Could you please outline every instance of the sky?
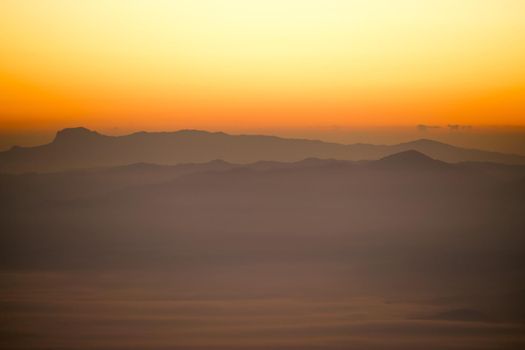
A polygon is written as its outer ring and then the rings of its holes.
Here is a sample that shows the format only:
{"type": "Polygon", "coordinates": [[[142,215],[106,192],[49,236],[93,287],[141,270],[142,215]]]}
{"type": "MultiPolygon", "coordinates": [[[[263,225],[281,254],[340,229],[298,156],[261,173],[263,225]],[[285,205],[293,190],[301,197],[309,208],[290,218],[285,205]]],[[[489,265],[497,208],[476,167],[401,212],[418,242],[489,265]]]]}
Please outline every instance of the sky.
{"type": "MultiPolygon", "coordinates": [[[[141,130],[175,130],[184,128],[318,137],[338,141],[394,141],[431,133],[437,138],[451,138],[450,133],[459,130],[477,140],[471,145],[504,150],[525,151],[525,109],[525,2],[520,0],[253,0],[103,0],[81,1],[55,0],[1,0],[0,5],[0,138],[0,149],[15,143],[35,143],[47,138],[58,129],[80,125],[111,134],[119,134],[141,130]],[[509,142],[519,146],[504,146],[509,142]]],[[[466,139],[453,136],[467,145],[466,139]]]]}

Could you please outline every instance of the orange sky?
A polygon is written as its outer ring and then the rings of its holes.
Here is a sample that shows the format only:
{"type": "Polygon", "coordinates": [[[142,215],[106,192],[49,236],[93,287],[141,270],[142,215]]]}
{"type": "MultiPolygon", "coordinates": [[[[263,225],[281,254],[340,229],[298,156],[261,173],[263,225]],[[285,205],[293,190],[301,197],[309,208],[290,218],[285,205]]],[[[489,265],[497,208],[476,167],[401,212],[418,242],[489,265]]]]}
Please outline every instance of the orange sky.
{"type": "Polygon", "coordinates": [[[101,0],[79,1],[57,0],[1,0],[0,6],[0,131],[31,132],[81,125],[96,129],[153,130],[188,128],[222,130],[255,130],[263,128],[311,128],[338,125],[345,127],[403,126],[420,124],[525,125],[525,1],[519,0],[194,0],[101,0]]]}

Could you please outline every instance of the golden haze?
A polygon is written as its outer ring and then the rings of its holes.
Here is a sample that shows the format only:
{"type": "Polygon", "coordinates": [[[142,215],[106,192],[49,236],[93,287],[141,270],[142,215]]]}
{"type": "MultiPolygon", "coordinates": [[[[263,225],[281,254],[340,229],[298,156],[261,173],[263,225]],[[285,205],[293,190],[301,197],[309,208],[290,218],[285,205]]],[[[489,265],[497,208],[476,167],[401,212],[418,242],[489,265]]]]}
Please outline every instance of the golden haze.
{"type": "Polygon", "coordinates": [[[233,0],[126,1],[112,0],[75,1],[59,0],[3,0],[0,4],[0,124],[3,131],[50,130],[72,125],[83,125],[93,128],[167,129],[186,128],[222,129],[295,128],[335,125],[367,127],[430,124],[525,125],[525,2],[518,0],[275,0],[255,1],[233,0]]]}

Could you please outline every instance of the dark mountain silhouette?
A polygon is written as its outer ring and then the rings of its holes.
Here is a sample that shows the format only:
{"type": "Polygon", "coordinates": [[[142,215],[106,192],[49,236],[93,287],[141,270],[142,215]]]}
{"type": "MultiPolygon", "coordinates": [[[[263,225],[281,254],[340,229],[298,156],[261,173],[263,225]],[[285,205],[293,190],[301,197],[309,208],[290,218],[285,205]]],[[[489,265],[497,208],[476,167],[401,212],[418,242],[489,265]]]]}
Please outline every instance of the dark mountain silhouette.
{"type": "Polygon", "coordinates": [[[94,142],[97,142],[104,139],[108,140],[109,136],[102,135],[95,131],[92,131],[86,128],[82,127],[76,128],[67,128],[57,132],[56,136],[53,143],[61,145],[77,146],[85,144],[87,145],[94,142]]]}
{"type": "Polygon", "coordinates": [[[428,169],[445,168],[449,168],[449,164],[442,161],[436,160],[420,152],[413,150],[405,151],[391,155],[385,157],[375,163],[376,165],[384,167],[391,167],[405,169],[428,169]]]}
{"type": "Polygon", "coordinates": [[[59,131],[51,143],[35,147],[14,147],[7,151],[0,152],[0,172],[46,172],[80,168],[123,165],[135,163],[150,163],[170,165],[181,163],[204,162],[219,159],[235,163],[250,163],[258,161],[269,161],[292,162],[307,158],[328,158],[344,160],[373,160],[404,151],[415,150],[435,159],[449,162],[478,161],[514,164],[525,164],[525,157],[457,147],[430,140],[421,140],[395,145],[379,145],[357,144],[347,145],[302,139],[288,139],[271,136],[253,135],[230,135],[220,132],[209,132],[193,130],[184,130],[173,132],[140,132],[129,135],[116,137],[103,135],[85,128],[73,128],[59,131]]]}
{"type": "Polygon", "coordinates": [[[381,159],[381,163],[393,163],[406,165],[411,166],[409,165],[422,164],[431,164],[436,162],[436,161],[422,153],[414,150],[409,150],[387,156],[381,159]]]}

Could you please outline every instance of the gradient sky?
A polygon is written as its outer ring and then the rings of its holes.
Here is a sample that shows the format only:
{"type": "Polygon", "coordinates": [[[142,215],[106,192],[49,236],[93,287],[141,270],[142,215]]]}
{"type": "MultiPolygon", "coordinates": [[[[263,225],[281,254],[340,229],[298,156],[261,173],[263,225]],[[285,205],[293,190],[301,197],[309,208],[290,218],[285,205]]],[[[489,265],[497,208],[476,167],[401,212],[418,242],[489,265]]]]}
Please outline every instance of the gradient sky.
{"type": "Polygon", "coordinates": [[[177,1],[119,0],[70,1],[64,0],[1,0],[0,5],[0,128],[3,133],[34,133],[81,125],[101,130],[117,127],[123,130],[160,130],[186,128],[237,130],[323,128],[331,126],[364,128],[454,124],[525,126],[525,0],[294,0],[181,0],[177,1]]]}

